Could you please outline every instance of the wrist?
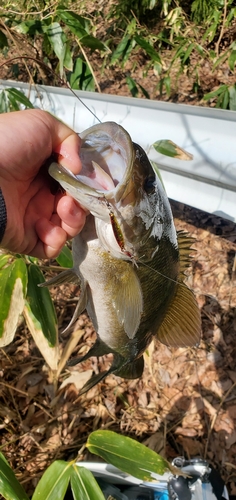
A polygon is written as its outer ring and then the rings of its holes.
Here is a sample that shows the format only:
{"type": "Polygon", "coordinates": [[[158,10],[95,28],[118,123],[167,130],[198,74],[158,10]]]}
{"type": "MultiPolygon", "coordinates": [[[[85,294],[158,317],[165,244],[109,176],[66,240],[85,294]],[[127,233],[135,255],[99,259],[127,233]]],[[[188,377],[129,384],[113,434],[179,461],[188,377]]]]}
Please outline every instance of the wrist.
{"type": "Polygon", "coordinates": [[[7,224],[7,212],[5,200],[2,191],[0,187],[0,245],[4,236],[7,224]]]}

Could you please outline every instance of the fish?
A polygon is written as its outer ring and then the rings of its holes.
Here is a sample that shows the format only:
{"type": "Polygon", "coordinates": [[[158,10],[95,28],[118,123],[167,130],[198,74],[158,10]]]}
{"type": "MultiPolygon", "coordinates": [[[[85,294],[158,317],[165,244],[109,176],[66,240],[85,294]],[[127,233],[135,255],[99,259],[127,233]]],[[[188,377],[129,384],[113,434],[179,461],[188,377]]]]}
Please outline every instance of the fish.
{"type": "Polygon", "coordinates": [[[84,228],[72,241],[73,267],[45,283],[49,286],[69,282],[80,282],[80,298],[69,327],[86,308],[97,335],[95,343],[84,356],[70,360],[68,364],[72,366],[93,356],[101,356],[112,353],[113,360],[109,369],[92,376],[80,391],[82,395],[111,373],[123,378],[131,379],[141,377],[144,369],[144,360],[143,355],[153,338],[171,347],[196,346],[200,340],[201,328],[200,312],[194,294],[184,282],[185,270],[189,265],[193,240],[188,233],[176,232],[170,204],[159,174],[150,162],[144,150],[138,144],[134,143],[126,130],[115,122],[105,122],[92,126],[80,134],[81,144],[80,156],[83,170],[76,177],[56,161],[52,162],[49,168],[49,174],[82,206],[89,211],[84,228]]]}

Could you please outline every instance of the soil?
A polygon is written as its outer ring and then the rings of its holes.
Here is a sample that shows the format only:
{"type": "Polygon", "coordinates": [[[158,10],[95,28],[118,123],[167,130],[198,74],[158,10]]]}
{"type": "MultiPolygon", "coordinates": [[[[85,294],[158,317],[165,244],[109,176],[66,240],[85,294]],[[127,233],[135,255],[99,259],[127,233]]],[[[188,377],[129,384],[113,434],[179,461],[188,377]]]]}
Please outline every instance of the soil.
{"type": "MultiPolygon", "coordinates": [[[[171,200],[171,204],[177,229],[187,230],[195,239],[193,257],[185,282],[194,290],[202,315],[202,337],[198,347],[173,349],[156,342],[152,343],[148,350],[149,356],[145,356],[145,368],[143,376],[139,380],[129,381],[110,375],[85,395],[79,395],[83,374],[90,370],[96,373],[110,366],[110,357],[94,358],[72,368],[65,368],[55,388],[46,365],[23,322],[19,326],[14,342],[0,352],[0,419],[1,450],[12,465],[18,477],[30,495],[44,470],[54,459],[73,459],[83,447],[91,431],[98,429],[111,429],[139,440],[170,460],[177,456],[193,457],[197,455],[207,458],[220,472],[232,495],[236,495],[236,292],[235,284],[236,272],[236,224],[171,200]],[[76,382],[61,385],[71,373],[77,374],[76,382]]],[[[201,77],[201,95],[192,92],[192,80],[185,74],[180,77],[177,88],[172,92],[171,101],[207,105],[201,98],[206,91],[212,90],[221,83],[235,83],[224,65],[213,74],[210,68],[204,66],[200,69],[201,77]]],[[[76,285],[67,285],[54,290],[53,294],[59,321],[60,340],[63,345],[73,329],[64,335],[61,333],[71,318],[79,294],[76,285]]],[[[129,95],[125,79],[128,70],[133,76],[131,62],[125,72],[106,69],[101,77],[98,67],[96,71],[102,92],[123,95],[129,95]]],[[[81,338],[74,352],[84,353],[95,340],[96,335],[88,317],[84,312],[73,328],[81,338]]],[[[148,90],[150,97],[170,100],[165,94],[161,98],[156,89],[157,77],[151,73],[143,80],[142,72],[144,62],[141,55],[136,61],[135,78],[148,90]]],[[[10,64],[0,67],[0,79],[12,78],[12,68],[10,64]]],[[[21,75],[19,79],[28,80],[22,65],[19,65],[21,75]]],[[[79,460],[91,458],[84,449],[79,456],[79,460]]],[[[31,72],[39,71],[34,65],[27,64],[31,72]]],[[[49,83],[47,75],[43,83],[49,83]]]]}

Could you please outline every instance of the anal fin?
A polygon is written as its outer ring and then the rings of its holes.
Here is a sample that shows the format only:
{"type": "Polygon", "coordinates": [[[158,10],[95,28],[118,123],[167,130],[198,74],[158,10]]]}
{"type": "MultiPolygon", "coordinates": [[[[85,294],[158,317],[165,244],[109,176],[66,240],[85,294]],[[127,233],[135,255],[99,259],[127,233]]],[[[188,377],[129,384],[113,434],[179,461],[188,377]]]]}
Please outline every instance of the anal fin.
{"type": "Polygon", "coordinates": [[[175,296],[170,304],[163,321],[156,334],[157,338],[163,343],[170,346],[179,347],[193,346],[199,343],[201,331],[201,320],[200,311],[195,297],[192,291],[183,283],[179,283],[176,288],[175,296]]]}
{"type": "Polygon", "coordinates": [[[109,370],[101,372],[98,374],[92,376],[85,384],[82,388],[79,393],[79,395],[81,395],[85,393],[95,386],[96,384],[100,382],[111,372],[111,367],[109,370]]]}
{"type": "MultiPolygon", "coordinates": [[[[106,376],[117,371],[115,370],[117,369],[124,364],[124,360],[120,355],[114,354],[112,365],[110,367],[107,371],[99,372],[101,373],[92,376],[81,389],[80,394],[83,394],[89,390],[93,387],[98,383],[102,381],[106,376]]],[[[88,355],[90,353],[93,348],[89,351],[88,355]]],[[[95,343],[94,347],[97,344],[95,343]]]]}

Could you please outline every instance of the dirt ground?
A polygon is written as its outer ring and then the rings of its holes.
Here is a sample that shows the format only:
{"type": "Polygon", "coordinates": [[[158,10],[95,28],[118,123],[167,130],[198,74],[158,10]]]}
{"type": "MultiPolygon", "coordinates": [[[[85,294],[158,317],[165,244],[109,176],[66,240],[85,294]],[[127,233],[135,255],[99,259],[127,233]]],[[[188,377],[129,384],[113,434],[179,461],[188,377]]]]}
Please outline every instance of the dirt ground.
{"type": "MultiPolygon", "coordinates": [[[[57,388],[53,385],[46,366],[24,324],[19,325],[14,343],[0,351],[0,448],[10,462],[27,491],[30,495],[43,471],[54,459],[73,459],[82,448],[90,432],[98,428],[114,430],[136,438],[170,460],[179,455],[190,457],[200,455],[206,458],[220,471],[232,495],[236,495],[236,292],[235,284],[236,272],[236,224],[178,203],[171,201],[177,229],[185,229],[195,238],[193,259],[185,282],[194,290],[202,315],[202,339],[197,348],[172,349],[153,341],[149,349],[149,356],[145,356],[145,369],[141,380],[127,381],[111,375],[83,396],[79,395],[83,374],[91,370],[96,373],[107,368],[110,362],[109,356],[97,359],[93,358],[62,373],[57,388]],[[61,385],[71,373],[76,374],[75,383],[61,385]]],[[[68,323],[75,307],[79,289],[74,285],[69,285],[53,291],[61,332],[68,323]]],[[[128,94],[124,72],[115,73],[109,70],[99,78],[103,93],[128,94]]],[[[206,105],[197,94],[192,93],[192,82],[187,75],[182,75],[178,88],[172,95],[171,101],[206,105]]],[[[84,351],[95,341],[95,333],[87,315],[83,313],[74,327],[81,339],[76,350],[84,351]]],[[[204,66],[201,71],[204,91],[211,90],[229,78],[222,67],[215,76],[204,66]]],[[[152,98],[157,98],[155,74],[149,75],[144,82],[142,76],[142,60],[136,74],[152,98]]],[[[6,66],[0,68],[0,78],[12,78],[10,67],[6,66]]],[[[88,453],[83,450],[79,459],[88,459],[88,453]]],[[[65,343],[70,331],[65,335],[61,335],[61,342],[65,343]]]]}

